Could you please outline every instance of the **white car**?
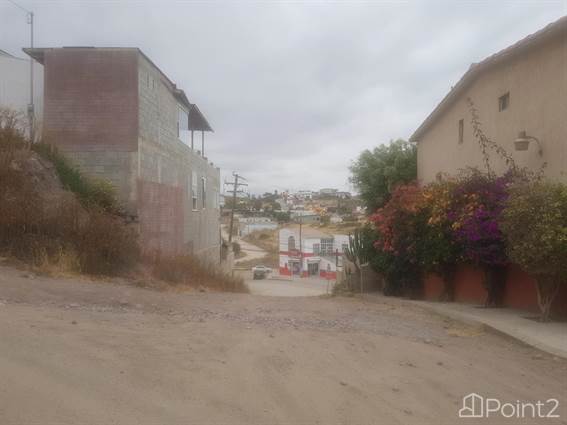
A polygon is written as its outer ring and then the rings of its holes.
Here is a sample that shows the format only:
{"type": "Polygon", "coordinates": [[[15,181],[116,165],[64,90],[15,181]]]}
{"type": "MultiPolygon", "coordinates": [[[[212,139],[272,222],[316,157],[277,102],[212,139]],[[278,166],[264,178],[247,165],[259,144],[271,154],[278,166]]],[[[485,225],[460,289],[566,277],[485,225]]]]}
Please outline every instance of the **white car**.
{"type": "Polygon", "coordinates": [[[259,265],[252,268],[253,276],[254,279],[262,279],[264,278],[272,272],[272,269],[266,266],[260,265],[259,265]]]}

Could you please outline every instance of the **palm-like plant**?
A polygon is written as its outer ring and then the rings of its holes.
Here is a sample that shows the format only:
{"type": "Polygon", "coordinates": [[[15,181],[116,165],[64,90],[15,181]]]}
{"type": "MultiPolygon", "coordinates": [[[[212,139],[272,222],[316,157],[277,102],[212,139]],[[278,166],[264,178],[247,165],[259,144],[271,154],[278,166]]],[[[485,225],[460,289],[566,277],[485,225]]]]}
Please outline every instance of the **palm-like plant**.
{"type": "Polygon", "coordinates": [[[353,234],[349,234],[349,242],[348,247],[345,247],[344,254],[347,259],[354,264],[358,277],[359,275],[361,292],[363,292],[363,283],[361,267],[367,265],[370,261],[373,248],[373,241],[368,231],[361,229],[355,229],[353,234]]]}

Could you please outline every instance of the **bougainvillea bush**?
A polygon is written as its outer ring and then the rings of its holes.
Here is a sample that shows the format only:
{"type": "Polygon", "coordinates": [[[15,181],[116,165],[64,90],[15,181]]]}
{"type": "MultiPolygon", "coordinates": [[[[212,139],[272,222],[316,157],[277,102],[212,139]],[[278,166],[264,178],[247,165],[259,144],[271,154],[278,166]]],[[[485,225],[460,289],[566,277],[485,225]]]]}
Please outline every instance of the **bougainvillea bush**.
{"type": "Polygon", "coordinates": [[[421,269],[419,263],[417,241],[420,225],[423,221],[421,215],[422,191],[416,183],[401,185],[393,190],[391,198],[385,206],[377,211],[371,218],[376,228],[378,235],[375,245],[379,256],[373,263],[375,268],[385,276],[386,283],[385,292],[392,295],[406,295],[415,296],[419,288],[421,269]]]}
{"type": "Polygon", "coordinates": [[[481,266],[504,265],[508,264],[505,239],[500,227],[501,216],[508,196],[507,188],[512,179],[511,175],[495,177],[480,172],[474,169],[470,169],[460,175],[452,188],[447,213],[447,218],[452,224],[453,236],[462,246],[463,260],[481,266]]]}
{"type": "Polygon", "coordinates": [[[456,180],[444,177],[440,177],[437,181],[426,186],[423,190],[422,212],[427,220],[426,225],[421,230],[419,241],[419,255],[420,263],[424,271],[438,273],[443,279],[445,285],[442,298],[451,301],[454,297],[454,281],[457,264],[462,260],[463,254],[462,244],[454,236],[453,223],[449,218],[448,212],[452,202],[452,197],[456,184],[456,180]]]}
{"type": "Polygon", "coordinates": [[[509,191],[510,194],[503,212],[501,226],[506,236],[508,254],[511,260],[521,266],[537,280],[538,301],[541,312],[541,318],[544,322],[549,319],[551,305],[561,286],[567,284],[567,186],[562,184],[537,181],[514,184],[509,191]]]}
{"type": "Polygon", "coordinates": [[[471,169],[454,178],[442,178],[421,188],[416,183],[398,186],[392,193],[391,199],[370,218],[378,235],[374,245],[376,251],[371,263],[376,270],[383,274],[387,283],[385,290],[386,294],[417,296],[421,287],[421,277],[428,272],[440,273],[445,282],[445,299],[451,299],[454,292],[454,274],[458,263],[467,263],[484,268],[486,275],[487,305],[501,305],[503,298],[507,268],[510,263],[516,263],[537,279],[538,299],[543,319],[547,320],[552,302],[562,284],[567,284],[567,185],[546,183],[530,174],[515,172],[500,176],[471,169]]]}

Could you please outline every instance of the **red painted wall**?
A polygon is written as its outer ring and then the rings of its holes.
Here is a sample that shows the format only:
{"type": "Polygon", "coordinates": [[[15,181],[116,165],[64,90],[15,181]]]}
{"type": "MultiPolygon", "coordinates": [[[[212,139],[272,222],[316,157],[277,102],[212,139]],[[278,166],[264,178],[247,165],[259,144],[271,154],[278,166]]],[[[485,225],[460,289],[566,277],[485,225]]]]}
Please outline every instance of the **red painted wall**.
{"type": "Polygon", "coordinates": [[[336,280],[337,276],[336,272],[334,271],[327,272],[326,270],[321,270],[320,273],[320,277],[331,280],[336,280]]]}
{"type": "MultiPolygon", "coordinates": [[[[503,306],[534,312],[539,312],[539,307],[537,301],[537,292],[535,280],[518,266],[513,265],[509,268],[504,295],[503,306]]],[[[481,269],[466,265],[460,265],[457,271],[455,285],[455,301],[477,304],[483,304],[486,300],[486,291],[483,286],[483,273],[481,269]]],[[[424,280],[424,299],[434,301],[439,300],[443,290],[443,282],[440,276],[431,273],[424,280]]],[[[557,315],[567,317],[567,285],[563,285],[554,303],[553,312],[557,315]]]]}
{"type": "Polygon", "coordinates": [[[423,295],[424,299],[431,301],[438,301],[443,293],[444,283],[441,277],[435,274],[428,274],[424,280],[424,290],[423,295]]]}
{"type": "Polygon", "coordinates": [[[468,265],[462,265],[457,268],[455,287],[455,302],[485,303],[487,294],[483,284],[484,275],[482,270],[468,265]]]}
{"type": "Polygon", "coordinates": [[[518,266],[513,265],[509,268],[504,297],[504,303],[505,305],[526,310],[539,311],[537,300],[537,294],[536,283],[534,279],[526,273],[521,270],[518,266]]]}

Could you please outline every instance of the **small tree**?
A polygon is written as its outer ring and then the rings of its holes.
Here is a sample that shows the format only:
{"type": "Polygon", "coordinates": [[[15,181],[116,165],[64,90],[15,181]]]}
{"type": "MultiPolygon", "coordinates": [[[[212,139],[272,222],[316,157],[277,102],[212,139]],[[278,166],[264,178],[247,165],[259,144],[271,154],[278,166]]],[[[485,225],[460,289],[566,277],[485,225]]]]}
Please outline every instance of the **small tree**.
{"type": "Polygon", "coordinates": [[[537,281],[538,302],[541,312],[541,321],[549,320],[551,305],[558,292],[561,285],[567,283],[567,186],[561,184],[537,181],[514,185],[510,190],[510,195],[503,213],[502,227],[508,243],[508,254],[511,260],[518,264],[531,274],[537,281]]]}
{"type": "Polygon", "coordinates": [[[381,145],[371,150],[364,150],[349,168],[353,176],[349,179],[359,191],[361,199],[369,214],[373,213],[390,199],[391,193],[397,185],[412,182],[417,178],[417,149],[415,144],[399,139],[387,145],[381,145]]]}
{"type": "Polygon", "coordinates": [[[378,252],[378,258],[372,260],[372,265],[384,275],[386,280],[384,290],[384,294],[402,294],[415,298],[421,290],[421,268],[419,254],[419,242],[423,233],[423,228],[426,222],[422,207],[423,203],[423,192],[416,183],[405,185],[400,185],[393,190],[391,198],[385,206],[377,211],[371,218],[376,228],[377,238],[374,245],[378,252]]]}

